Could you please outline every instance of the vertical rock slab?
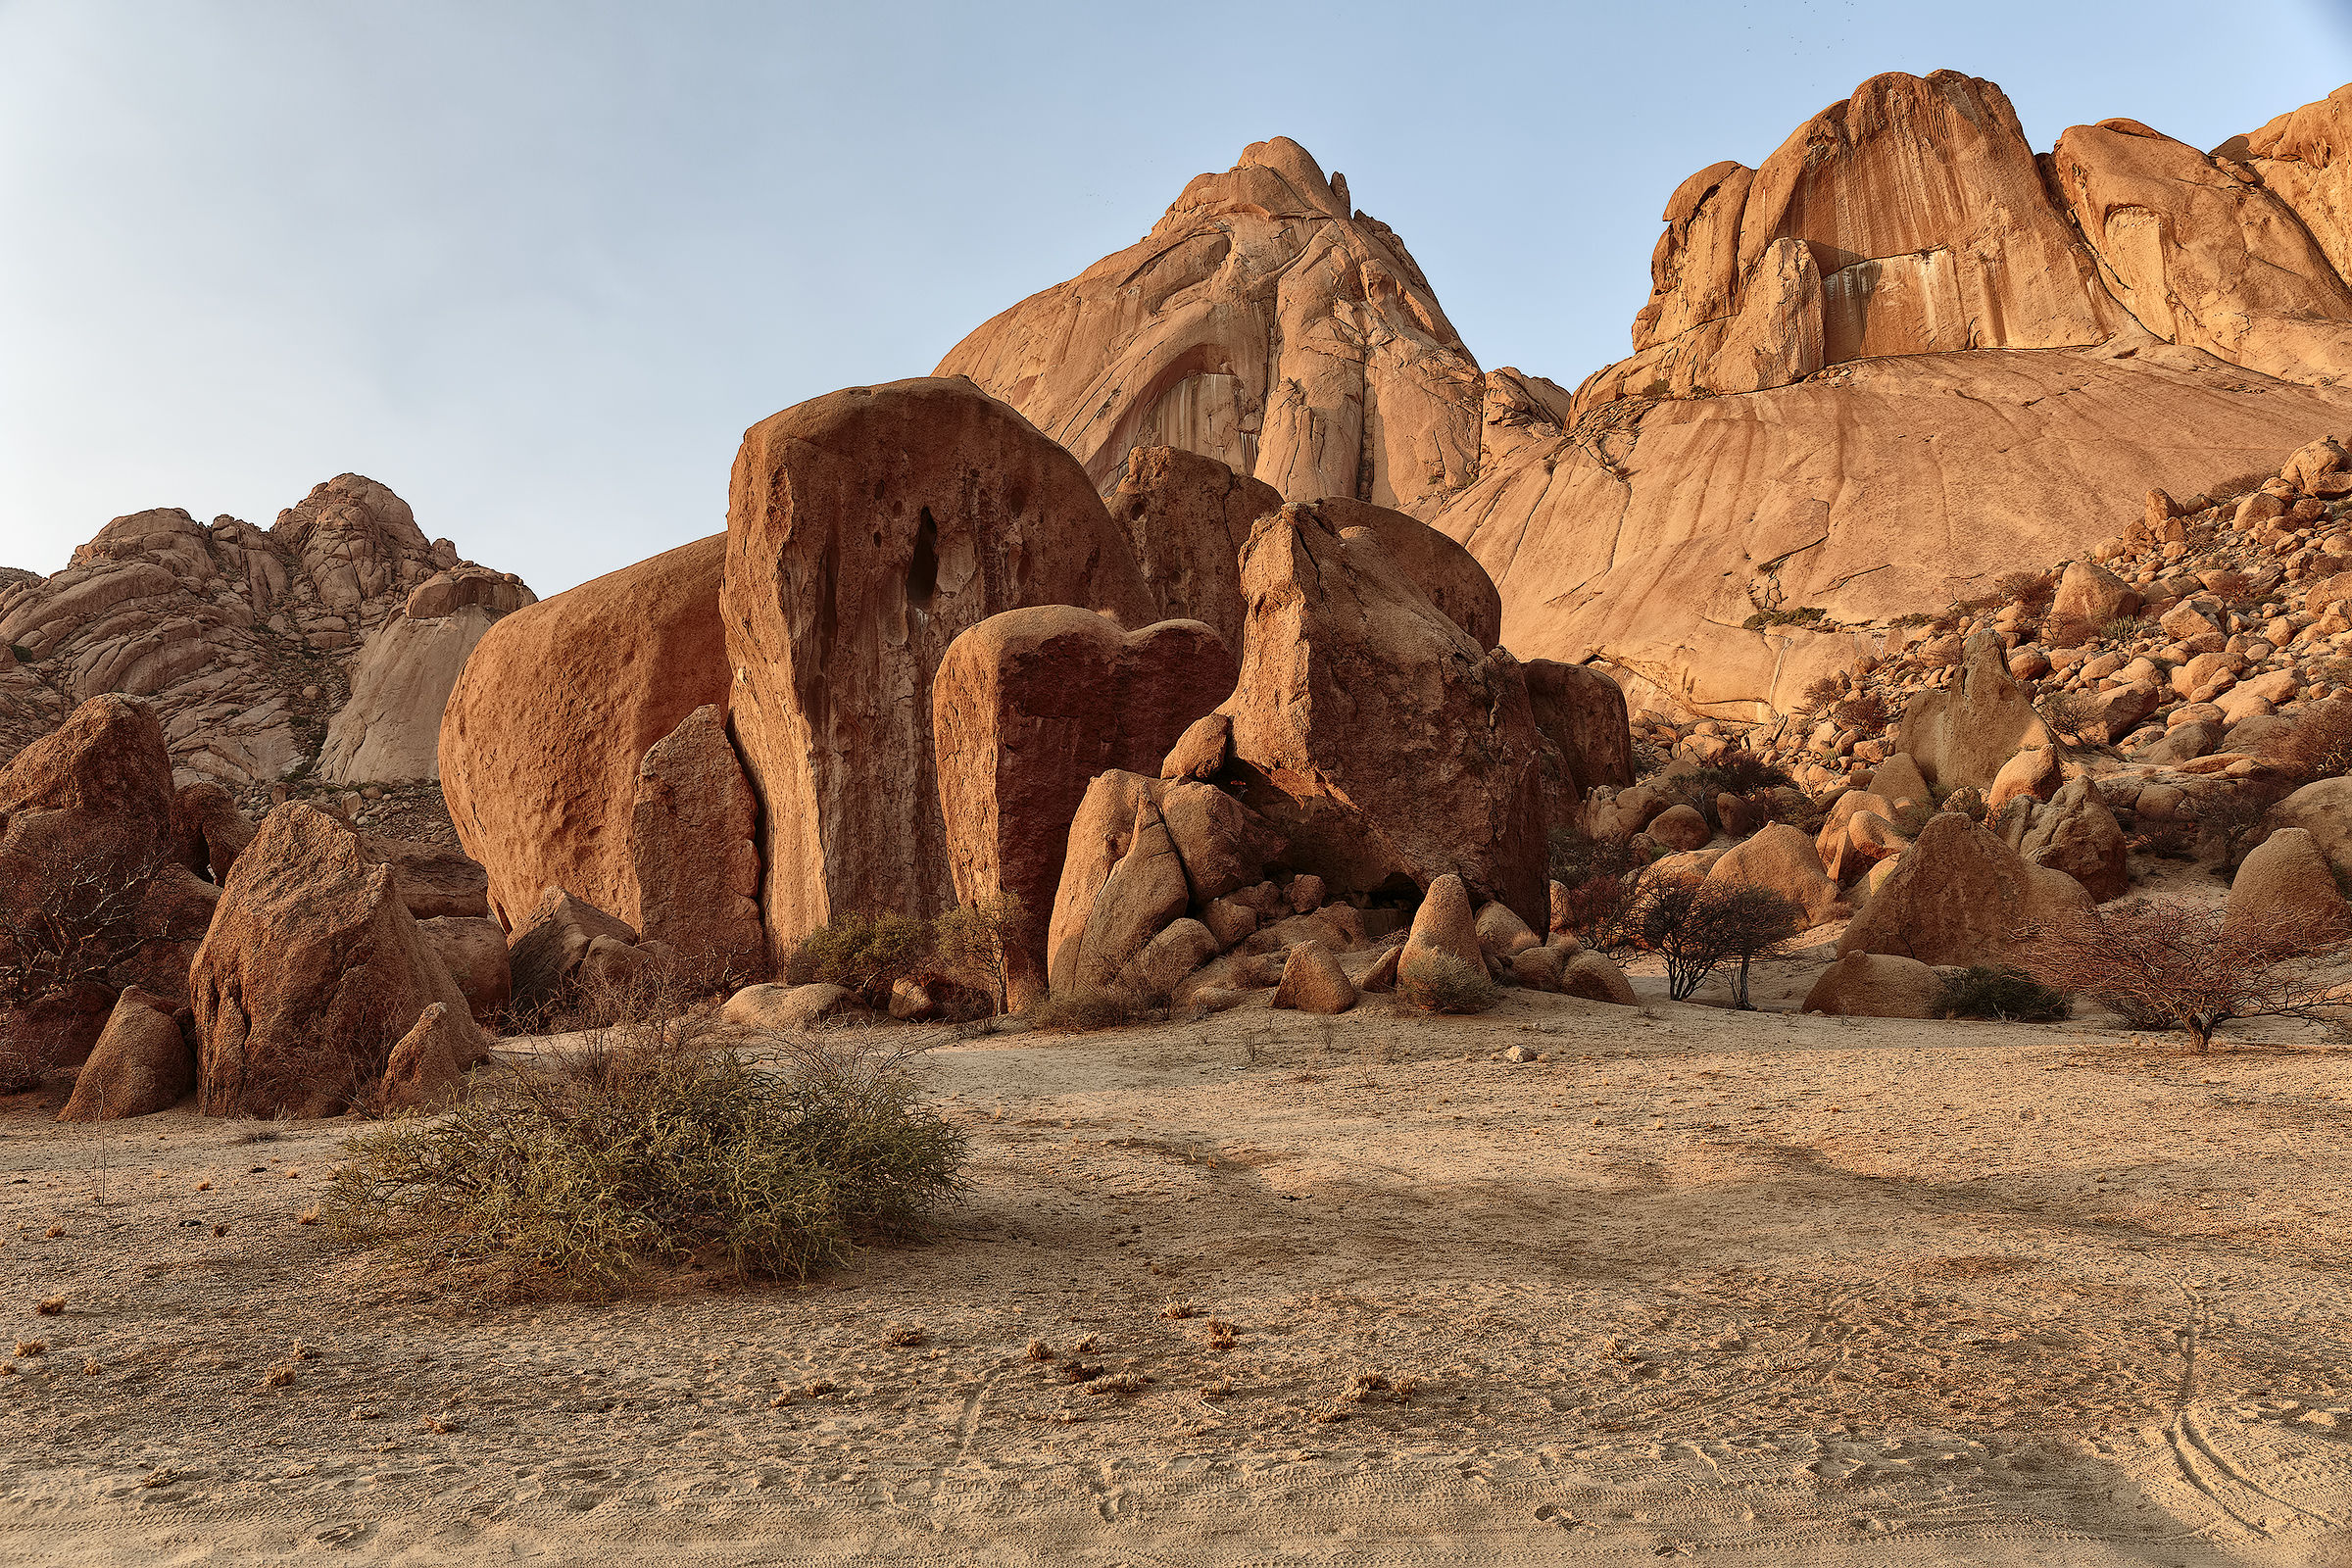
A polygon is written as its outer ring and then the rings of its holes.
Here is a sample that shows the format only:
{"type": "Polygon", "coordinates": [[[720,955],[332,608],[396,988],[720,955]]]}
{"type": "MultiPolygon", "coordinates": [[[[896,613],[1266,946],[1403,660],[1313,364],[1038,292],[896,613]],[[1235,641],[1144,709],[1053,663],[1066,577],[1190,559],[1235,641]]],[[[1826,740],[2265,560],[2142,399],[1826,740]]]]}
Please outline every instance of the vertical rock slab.
{"type": "Polygon", "coordinates": [[[525,921],[545,888],[561,885],[630,922],[641,913],[630,841],[638,771],[646,753],[699,707],[727,704],[729,689],[726,644],[719,618],[719,589],[727,549],[725,537],[713,534],[511,613],[486,632],[460,673],[442,721],[438,753],[443,793],[466,852],[488,870],[492,909],[511,932],[525,921]]]}
{"type": "Polygon", "coordinates": [[[1488,650],[1422,593],[1376,529],[1339,527],[1325,508],[1292,504],[1257,524],[1242,562],[1250,607],[1239,685],[1224,709],[1232,723],[1230,774],[1244,798],[1289,840],[1288,864],[1321,876],[1333,893],[1418,890],[1444,874],[1458,874],[1479,901],[1500,899],[1531,924],[1546,916],[1545,837],[1540,770],[1541,743],[1520,666],[1506,652],[1488,650]]]}
{"type": "Polygon", "coordinates": [[[469,1041],[477,1040],[464,995],[410,914],[395,866],[369,861],[357,835],[337,819],[299,801],[273,808],[230,874],[215,918],[190,971],[190,996],[198,1033],[201,1104],[207,1115],[325,1116],[358,1102],[426,1006],[441,1002],[469,1041]]]}
{"type": "Polygon", "coordinates": [[[1218,459],[1173,447],[1137,447],[1127,453],[1125,474],[1107,500],[1110,514],[1126,533],[1158,616],[1200,620],[1215,629],[1229,648],[1239,648],[1245,612],[1238,560],[1256,519],[1278,509],[1283,499],[1272,487],[1236,470],[1218,459]]]}
{"type": "Polygon", "coordinates": [[[1097,613],[1065,605],[1006,611],[973,626],[952,642],[936,673],[932,695],[940,802],[956,897],[970,904],[1009,891],[1020,899],[1027,922],[1021,948],[1027,966],[1013,976],[1015,997],[1033,994],[1044,982],[1048,921],[1061,874],[1070,828],[1091,780],[1108,770],[1151,775],[1185,730],[1232,694],[1239,667],[1218,632],[1197,620],[1164,621],[1128,634],[1097,613]]]}
{"type": "Polygon", "coordinates": [[[990,615],[1030,605],[1078,605],[1140,626],[1152,614],[1132,552],[1075,460],[1006,407],[958,377],[846,389],[784,411],[747,432],[733,470],[722,612],[734,682],[729,713],[760,805],[765,861],[761,906],[771,957],[778,961],[808,931],[849,912],[935,913],[954,894],[934,761],[932,678],[953,640],[990,615]]]}
{"type": "Polygon", "coordinates": [[[353,669],[351,697],[330,722],[318,765],[320,777],[337,784],[412,782],[439,777],[438,739],[448,700],[470,654],[496,620],[490,610],[466,605],[434,618],[394,617],[369,635],[353,669]]]}
{"type": "Polygon", "coordinates": [[[1924,692],[1907,706],[1898,730],[1897,750],[1909,755],[1930,785],[1947,789],[1962,786],[1989,790],[2007,763],[2022,751],[2049,746],[2050,738],[2030,698],[2007,669],[2006,651],[1996,633],[1976,632],[1966,642],[1957,682],[1944,690],[1924,692]]]}
{"type": "Polygon", "coordinates": [[[758,803],[725,728],[723,711],[713,704],[696,709],[668,735],[648,750],[638,771],[630,840],[644,940],[667,944],[696,975],[751,977],[765,957],[758,903],[760,857],[754,838],[758,803]]]}

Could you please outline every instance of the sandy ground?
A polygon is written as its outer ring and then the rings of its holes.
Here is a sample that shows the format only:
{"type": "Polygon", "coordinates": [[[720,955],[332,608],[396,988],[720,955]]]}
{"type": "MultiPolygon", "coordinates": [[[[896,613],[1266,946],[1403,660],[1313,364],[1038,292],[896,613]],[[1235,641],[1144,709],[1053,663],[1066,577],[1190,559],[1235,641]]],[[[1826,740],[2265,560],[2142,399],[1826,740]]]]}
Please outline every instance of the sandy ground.
{"type": "MultiPolygon", "coordinates": [[[[46,1348],[0,1380],[0,1563],[1498,1564],[1539,1562],[2352,1564],[2351,1054],[2319,1031],[2249,1028],[2214,1057],[2117,1029],[1830,1020],[1658,1004],[1645,1013],[1517,992],[1481,1019],[1434,1023],[1372,1004],[1331,1022],[1261,1012],[1084,1037],[999,1034],[933,1053],[930,1089],[973,1134],[975,1192],[937,1239],[802,1287],[678,1288],[618,1303],[489,1306],[334,1246],[310,1211],[346,1126],[209,1123],[181,1111],[100,1129],[54,1126],[37,1096],[0,1103],[0,1308],[46,1348]],[[1489,1058],[1517,1044],[1552,1059],[1513,1065],[1489,1058]]],[[[1807,964],[1766,977],[1758,1000],[1800,994],[1807,964]]]]}

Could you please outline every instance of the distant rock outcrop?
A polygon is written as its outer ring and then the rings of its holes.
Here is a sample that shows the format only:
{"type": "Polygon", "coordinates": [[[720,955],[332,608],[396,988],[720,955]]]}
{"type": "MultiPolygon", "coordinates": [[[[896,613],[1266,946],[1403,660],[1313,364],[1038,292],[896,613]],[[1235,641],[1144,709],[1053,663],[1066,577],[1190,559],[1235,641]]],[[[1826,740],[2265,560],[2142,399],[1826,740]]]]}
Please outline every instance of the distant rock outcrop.
{"type": "Polygon", "coordinates": [[[1344,175],[1327,176],[1303,147],[1282,136],[1248,146],[1233,170],[1197,176],[1142,241],[990,319],[950,352],[934,373],[968,376],[1076,454],[1096,487],[1109,492],[1136,447],[1167,446],[1213,457],[1296,502],[1349,497],[1427,517],[1477,470],[1482,376],[1416,264],[1392,229],[1352,208],[1344,175]]]}
{"type": "Polygon", "coordinates": [[[183,511],[166,508],[116,518],[74,552],[67,568],[50,577],[0,571],[0,760],[58,724],[76,704],[109,692],[145,698],[155,706],[176,775],[241,790],[297,775],[319,760],[333,782],[404,782],[432,778],[430,743],[450,678],[486,622],[533,597],[517,579],[462,562],[450,540],[426,540],[407,504],[377,481],[347,473],[318,486],[266,530],[225,515],[204,525],[183,511]]]}

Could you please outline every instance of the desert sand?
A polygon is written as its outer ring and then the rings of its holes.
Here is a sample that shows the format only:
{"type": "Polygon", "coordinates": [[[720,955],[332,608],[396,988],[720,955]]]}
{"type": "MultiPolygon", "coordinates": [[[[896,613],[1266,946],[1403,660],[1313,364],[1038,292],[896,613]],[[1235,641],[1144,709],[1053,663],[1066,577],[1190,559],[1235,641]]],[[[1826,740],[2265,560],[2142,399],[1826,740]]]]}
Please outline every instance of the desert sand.
{"type": "MultiPolygon", "coordinates": [[[[40,1094],[0,1102],[0,1271],[23,1352],[0,1385],[0,1562],[1206,1564],[1634,1562],[1673,1556],[1795,1563],[2352,1564],[2352,1321],[2341,1169],[2352,1149],[2352,1053],[2310,1026],[2241,1025],[2213,1056],[2120,1027],[1846,1020],[1653,1002],[1640,1011],[1519,991],[1483,1017],[1430,1021],[1378,1000],[1332,1021],[1257,1011],[1084,1036],[944,1036],[922,1065],[930,1094],[972,1134],[974,1191],[929,1244],[884,1249],[803,1286],[710,1287],[699,1276],[614,1302],[500,1305],[305,1225],[350,1123],[212,1121],[181,1111],[115,1125],[56,1126],[40,1094]]],[[[1759,1002],[1784,1008],[1820,954],[1760,981],[1759,1002]]]]}

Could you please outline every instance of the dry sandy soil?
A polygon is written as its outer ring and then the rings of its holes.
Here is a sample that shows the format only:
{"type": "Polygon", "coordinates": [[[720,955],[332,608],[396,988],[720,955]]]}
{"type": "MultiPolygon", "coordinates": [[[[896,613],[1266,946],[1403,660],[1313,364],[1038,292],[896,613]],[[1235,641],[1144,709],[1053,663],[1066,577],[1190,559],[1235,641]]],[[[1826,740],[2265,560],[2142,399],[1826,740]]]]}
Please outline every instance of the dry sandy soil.
{"type": "MultiPolygon", "coordinates": [[[[101,1128],[54,1126],[40,1096],[0,1102],[0,1304],[24,1342],[0,1384],[0,1562],[1492,1564],[1539,1562],[2352,1564],[2351,1054],[2318,1030],[2251,1027],[2214,1057],[2116,1028],[1860,1022],[1658,1004],[1646,1013],[1518,992],[1483,1018],[1433,1023],[1373,1004],[1332,1022],[1260,1012],[1076,1038],[1008,1033],[941,1047],[925,1068],[937,1100],[972,1132],[976,1191],[933,1244],[868,1253],[859,1268],[799,1287],[678,1288],[621,1302],[516,1307],[473,1301],[304,1225],[346,1126],[220,1124],[180,1112],[101,1128]],[[1552,1058],[1519,1065],[1489,1058],[1517,1044],[1552,1058]]],[[[1768,1006],[1802,991],[1802,964],[1760,988],[1768,1006]]]]}

